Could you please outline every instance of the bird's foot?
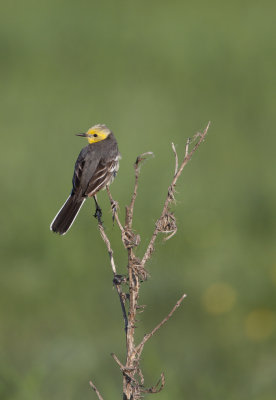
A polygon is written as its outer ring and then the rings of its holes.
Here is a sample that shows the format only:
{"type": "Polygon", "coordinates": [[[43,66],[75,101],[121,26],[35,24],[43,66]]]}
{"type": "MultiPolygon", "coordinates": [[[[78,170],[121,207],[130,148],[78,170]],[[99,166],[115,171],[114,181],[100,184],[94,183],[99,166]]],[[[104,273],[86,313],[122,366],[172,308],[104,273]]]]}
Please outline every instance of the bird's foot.
{"type": "Polygon", "coordinates": [[[113,282],[114,285],[118,285],[117,286],[127,282],[128,281],[128,277],[126,275],[122,275],[116,274],[118,275],[114,275],[113,282]]]}
{"type": "Polygon", "coordinates": [[[102,211],[100,207],[97,204],[96,209],[94,216],[96,219],[97,217],[98,223],[98,224],[103,225],[102,218],[101,220],[102,215],[102,211]]]}

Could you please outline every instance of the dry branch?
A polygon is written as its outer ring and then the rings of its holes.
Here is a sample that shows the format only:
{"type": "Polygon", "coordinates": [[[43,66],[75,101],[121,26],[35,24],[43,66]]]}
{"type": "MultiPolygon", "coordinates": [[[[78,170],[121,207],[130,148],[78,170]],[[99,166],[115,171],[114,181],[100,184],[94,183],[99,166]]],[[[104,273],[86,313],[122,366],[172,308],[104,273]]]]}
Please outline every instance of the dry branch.
{"type": "MultiPolygon", "coordinates": [[[[172,148],[175,158],[175,168],[172,181],[168,188],[167,194],[161,214],[155,225],[155,228],[142,259],[138,258],[135,253],[135,248],[140,244],[140,236],[134,233],[132,227],[135,202],[137,197],[141,162],[154,153],[148,152],[138,156],[134,165],[135,175],[135,179],[133,191],[129,204],[126,208],[125,223],[122,224],[118,215],[118,203],[113,200],[111,193],[107,186],[107,191],[111,205],[113,220],[115,219],[121,232],[122,241],[128,256],[127,275],[118,275],[110,241],[102,225],[98,224],[101,236],[107,248],[108,253],[113,274],[113,283],[117,291],[123,315],[126,341],[126,359],[124,365],[113,352],[112,357],[118,365],[123,375],[123,400],[137,400],[142,398],[144,393],[158,393],[164,388],[165,382],[165,378],[163,372],[156,385],[149,388],[144,388],[144,377],[140,366],[141,356],[145,344],[171,317],[180,305],[186,296],[184,293],[169,313],[150,333],[146,334],[139,344],[135,345],[136,316],[138,311],[143,311],[144,306],[139,305],[139,292],[141,283],[147,278],[148,274],[144,267],[153,254],[156,239],[159,233],[166,233],[166,240],[170,239],[177,231],[176,221],[174,216],[170,209],[170,205],[174,201],[175,187],[180,176],[184,168],[190,160],[192,156],[206,137],[210,123],[209,122],[203,133],[198,133],[192,138],[187,140],[185,148],[185,156],[179,168],[179,160],[175,145],[172,142],[172,148]],[[189,147],[194,143],[194,145],[190,152],[189,147]],[[121,289],[123,284],[125,292],[121,289]]],[[[99,399],[103,400],[95,385],[90,381],[90,385],[96,393],[99,399]]]]}
{"type": "Polygon", "coordinates": [[[165,382],[165,378],[164,373],[161,373],[161,376],[159,380],[156,385],[152,387],[147,389],[143,389],[142,392],[145,393],[152,393],[150,394],[158,393],[164,388],[165,382]]]}
{"type": "Polygon", "coordinates": [[[120,282],[116,279],[117,277],[117,272],[115,263],[113,255],[113,251],[111,247],[110,241],[105,233],[103,225],[100,223],[98,223],[98,227],[102,238],[104,242],[106,245],[108,253],[110,258],[110,262],[113,273],[114,278],[113,279],[114,287],[115,285],[118,294],[122,310],[125,326],[125,330],[127,330],[128,322],[126,310],[125,305],[125,298],[124,294],[121,290],[120,282]]]}
{"type": "Polygon", "coordinates": [[[95,391],[99,400],[103,400],[103,398],[97,388],[93,383],[92,381],[89,381],[89,384],[91,388],[95,391]]]}
{"type": "Polygon", "coordinates": [[[133,214],[135,202],[137,196],[138,184],[138,180],[140,172],[140,164],[144,161],[145,161],[147,157],[152,156],[153,156],[153,152],[147,152],[138,156],[134,165],[135,173],[135,183],[133,193],[130,204],[131,205],[126,207],[126,213],[125,228],[127,229],[131,229],[133,220],[133,214]]]}
{"type": "Polygon", "coordinates": [[[157,331],[158,330],[168,321],[176,310],[180,305],[186,296],[186,294],[183,294],[179,300],[177,302],[173,308],[165,318],[148,334],[146,334],[141,342],[136,348],[135,350],[138,357],[140,357],[141,354],[143,350],[145,344],[157,331]]]}
{"type": "MultiPolygon", "coordinates": [[[[184,168],[190,160],[192,156],[200,145],[204,140],[207,134],[211,122],[209,122],[203,133],[198,133],[194,136],[192,140],[189,138],[186,143],[185,152],[185,156],[179,168],[175,173],[171,184],[168,189],[168,192],[161,215],[156,224],[156,226],[151,239],[149,243],[146,251],[142,260],[142,265],[144,265],[149,259],[154,251],[154,247],[155,241],[160,230],[158,226],[162,225],[164,219],[169,213],[169,206],[172,201],[174,201],[174,197],[175,187],[178,180],[184,168]],[[199,139],[194,146],[189,154],[189,145],[195,141],[199,136],[199,139]]],[[[176,150],[173,144],[173,150],[175,155],[176,161],[176,165],[178,168],[178,158],[176,150]]]]}

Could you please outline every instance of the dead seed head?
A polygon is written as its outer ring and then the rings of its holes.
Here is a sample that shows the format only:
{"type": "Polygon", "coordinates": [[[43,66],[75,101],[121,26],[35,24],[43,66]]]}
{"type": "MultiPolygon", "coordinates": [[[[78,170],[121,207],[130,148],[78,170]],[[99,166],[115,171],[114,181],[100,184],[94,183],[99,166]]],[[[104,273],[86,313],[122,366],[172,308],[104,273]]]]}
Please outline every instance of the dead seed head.
{"type": "Polygon", "coordinates": [[[131,266],[133,270],[134,273],[138,276],[140,280],[145,281],[149,277],[149,273],[146,270],[142,264],[140,259],[137,257],[133,257],[131,261],[131,266]]]}
{"type": "Polygon", "coordinates": [[[122,236],[123,236],[123,241],[126,248],[130,248],[137,247],[140,243],[140,235],[136,235],[130,230],[125,230],[122,236]]]}
{"type": "Polygon", "coordinates": [[[173,232],[177,230],[176,219],[173,213],[169,212],[167,212],[163,217],[158,220],[157,225],[158,232],[169,233],[173,232]]]}

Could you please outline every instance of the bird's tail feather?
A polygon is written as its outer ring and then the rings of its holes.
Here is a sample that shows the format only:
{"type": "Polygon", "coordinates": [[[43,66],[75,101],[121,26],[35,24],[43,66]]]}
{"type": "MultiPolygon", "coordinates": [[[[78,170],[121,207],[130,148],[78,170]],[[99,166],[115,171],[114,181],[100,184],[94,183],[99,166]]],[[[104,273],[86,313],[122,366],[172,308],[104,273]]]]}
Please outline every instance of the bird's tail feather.
{"type": "Polygon", "coordinates": [[[50,229],[54,232],[61,234],[59,235],[64,235],[70,228],[74,221],[81,207],[86,199],[84,198],[78,198],[74,195],[70,195],[55,217],[50,226],[50,229]]]}

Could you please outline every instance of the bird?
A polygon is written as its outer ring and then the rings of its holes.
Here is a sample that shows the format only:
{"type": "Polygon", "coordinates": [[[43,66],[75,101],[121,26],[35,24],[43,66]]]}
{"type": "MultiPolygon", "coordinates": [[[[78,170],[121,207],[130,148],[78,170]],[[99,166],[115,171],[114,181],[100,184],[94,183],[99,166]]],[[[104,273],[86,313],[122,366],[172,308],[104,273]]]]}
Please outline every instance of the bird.
{"type": "Polygon", "coordinates": [[[121,157],[115,137],[111,130],[105,124],[97,124],[88,129],[87,133],[80,133],[75,135],[87,138],[89,144],[81,150],[75,164],[72,182],[72,189],[69,196],[51,223],[50,228],[53,232],[63,235],[69,230],[76,218],[83,204],[88,197],[94,197],[96,208],[95,216],[100,224],[102,224],[101,218],[102,212],[98,204],[96,194],[101,190],[110,185],[113,181],[119,168],[119,160],[121,157]]]}

